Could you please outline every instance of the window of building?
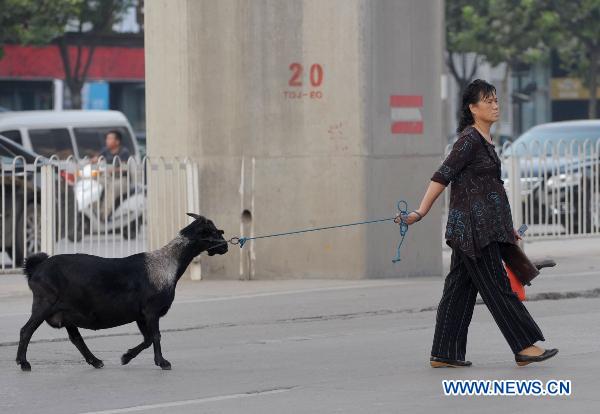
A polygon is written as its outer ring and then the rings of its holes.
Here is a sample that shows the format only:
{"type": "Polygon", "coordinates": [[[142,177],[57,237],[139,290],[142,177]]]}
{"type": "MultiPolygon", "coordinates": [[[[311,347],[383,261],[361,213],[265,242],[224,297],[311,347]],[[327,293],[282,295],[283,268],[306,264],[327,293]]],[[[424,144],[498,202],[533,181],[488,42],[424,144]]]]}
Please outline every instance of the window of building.
{"type": "Polygon", "coordinates": [[[146,127],[145,116],[145,82],[112,82],[109,84],[110,108],[116,110],[123,112],[128,119],[133,129],[137,133],[140,131],[145,131],[146,127]]]}
{"type": "Polygon", "coordinates": [[[37,110],[52,109],[53,105],[53,85],[51,81],[20,81],[12,79],[10,80],[4,80],[0,81],[0,106],[16,111],[25,110],[37,110]]]}

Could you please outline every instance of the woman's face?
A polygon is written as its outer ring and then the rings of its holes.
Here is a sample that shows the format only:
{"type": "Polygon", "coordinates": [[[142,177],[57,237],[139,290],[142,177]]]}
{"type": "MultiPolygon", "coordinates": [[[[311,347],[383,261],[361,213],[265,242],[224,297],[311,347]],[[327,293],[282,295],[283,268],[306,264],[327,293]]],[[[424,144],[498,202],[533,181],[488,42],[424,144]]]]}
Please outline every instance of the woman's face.
{"type": "Polygon", "coordinates": [[[486,97],[482,97],[476,104],[469,105],[470,109],[473,114],[475,121],[490,123],[498,121],[500,115],[498,101],[497,96],[494,94],[486,97]]]}

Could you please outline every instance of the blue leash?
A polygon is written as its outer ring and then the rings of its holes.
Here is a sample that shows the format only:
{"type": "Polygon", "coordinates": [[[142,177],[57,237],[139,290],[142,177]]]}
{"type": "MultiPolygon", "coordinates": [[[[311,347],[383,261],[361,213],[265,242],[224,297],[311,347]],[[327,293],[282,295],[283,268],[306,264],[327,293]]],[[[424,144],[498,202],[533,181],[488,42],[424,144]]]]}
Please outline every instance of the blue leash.
{"type": "MultiPolygon", "coordinates": [[[[352,226],[366,224],[389,221],[393,221],[395,217],[387,218],[356,222],[347,224],[329,226],[286,232],[253,237],[234,237],[229,241],[234,245],[239,244],[241,249],[247,241],[253,240],[297,234],[330,229],[347,227],[352,226]]],[[[394,263],[401,261],[400,257],[401,247],[407,232],[408,232],[408,225],[403,221],[399,224],[400,240],[397,249],[396,257],[391,261],[394,263]]],[[[399,200],[397,204],[398,211],[402,215],[408,215],[408,204],[403,200],[399,200]]]]}

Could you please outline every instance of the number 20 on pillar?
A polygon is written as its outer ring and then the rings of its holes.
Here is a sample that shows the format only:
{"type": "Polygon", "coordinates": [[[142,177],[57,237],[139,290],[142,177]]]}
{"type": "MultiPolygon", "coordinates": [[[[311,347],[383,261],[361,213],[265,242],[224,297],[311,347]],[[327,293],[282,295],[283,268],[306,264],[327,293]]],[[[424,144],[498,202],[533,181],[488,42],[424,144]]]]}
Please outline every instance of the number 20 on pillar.
{"type": "MultiPolygon", "coordinates": [[[[298,90],[290,90],[284,91],[284,97],[287,99],[301,99],[305,98],[316,99],[321,99],[323,95],[322,91],[317,89],[321,87],[324,77],[324,72],[321,64],[312,64],[309,69],[308,74],[308,84],[311,89],[310,91],[298,90]]],[[[304,68],[302,64],[296,62],[289,64],[289,70],[292,72],[287,85],[294,88],[302,88],[305,86],[304,82],[306,82],[304,68]]]]}

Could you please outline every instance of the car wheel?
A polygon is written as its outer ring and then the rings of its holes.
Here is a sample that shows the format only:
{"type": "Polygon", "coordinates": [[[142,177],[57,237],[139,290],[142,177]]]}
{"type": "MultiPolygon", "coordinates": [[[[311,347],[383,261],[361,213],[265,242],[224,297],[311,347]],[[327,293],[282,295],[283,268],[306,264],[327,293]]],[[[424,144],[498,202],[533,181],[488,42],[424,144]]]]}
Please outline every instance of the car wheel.
{"type": "Polygon", "coordinates": [[[69,241],[73,242],[77,241],[78,242],[82,240],[84,234],[89,234],[89,224],[88,220],[82,218],[80,214],[77,214],[77,227],[73,224],[68,226],[67,237],[69,241]],[[82,227],[83,229],[83,235],[82,232],[82,227]]]}
{"type": "Polygon", "coordinates": [[[17,263],[19,262],[18,257],[15,261],[13,265],[13,253],[14,249],[11,247],[6,247],[4,251],[6,255],[10,261],[11,264],[6,263],[3,265],[7,268],[20,266],[17,263]]]}
{"type": "Polygon", "coordinates": [[[140,216],[137,220],[133,220],[132,222],[127,225],[125,225],[121,230],[122,237],[128,240],[133,240],[137,237],[137,233],[140,229],[141,225],[142,227],[143,222],[141,217],[140,216]]]}

